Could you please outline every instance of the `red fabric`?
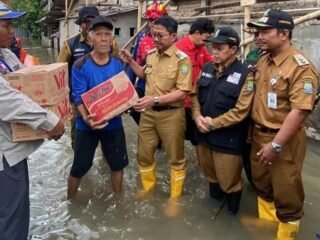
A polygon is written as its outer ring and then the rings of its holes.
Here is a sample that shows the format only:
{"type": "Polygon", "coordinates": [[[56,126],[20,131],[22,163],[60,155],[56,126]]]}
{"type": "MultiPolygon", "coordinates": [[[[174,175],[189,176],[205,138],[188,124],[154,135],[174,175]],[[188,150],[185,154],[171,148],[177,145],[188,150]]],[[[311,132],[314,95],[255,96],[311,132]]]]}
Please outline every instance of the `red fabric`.
{"type": "Polygon", "coordinates": [[[150,50],[155,48],[153,41],[153,38],[152,38],[149,33],[148,35],[144,36],[141,40],[139,45],[137,53],[137,57],[136,62],[140,65],[142,66],[145,65],[146,61],[146,58],[149,51],[150,50]]]}
{"type": "Polygon", "coordinates": [[[144,16],[150,20],[153,20],[158,18],[168,13],[167,12],[167,11],[163,4],[156,2],[155,2],[150,6],[149,6],[144,15],[146,15],[144,16]]]}
{"type": "MultiPolygon", "coordinates": [[[[192,85],[193,87],[196,83],[198,79],[200,73],[205,63],[207,63],[213,61],[213,56],[210,54],[205,46],[198,47],[190,40],[190,36],[188,34],[187,36],[181,39],[176,43],[176,47],[188,55],[192,63],[192,68],[193,66],[192,73],[192,85]]],[[[191,105],[189,96],[187,96],[185,102],[185,107],[190,109],[191,105]]]]}

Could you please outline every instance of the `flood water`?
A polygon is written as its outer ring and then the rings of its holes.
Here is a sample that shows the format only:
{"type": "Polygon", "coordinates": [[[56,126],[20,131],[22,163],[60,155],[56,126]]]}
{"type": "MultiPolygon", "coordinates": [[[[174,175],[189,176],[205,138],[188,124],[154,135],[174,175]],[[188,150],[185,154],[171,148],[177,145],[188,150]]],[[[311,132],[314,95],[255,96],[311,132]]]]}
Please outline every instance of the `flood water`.
{"type": "MultiPolygon", "coordinates": [[[[274,240],[278,225],[257,219],[256,196],[251,186],[247,183],[243,196],[240,211],[236,216],[230,216],[225,206],[217,216],[218,210],[222,203],[209,198],[208,187],[203,176],[198,168],[193,148],[187,142],[185,151],[187,157],[188,169],[184,193],[181,201],[182,214],[175,219],[167,219],[164,214],[164,206],[169,195],[169,166],[162,151],[157,151],[157,186],[153,195],[144,201],[136,201],[133,196],[140,185],[136,159],[137,139],[137,128],[130,116],[125,116],[124,121],[129,159],[129,166],[125,169],[124,182],[124,191],[120,194],[112,194],[110,182],[110,171],[101,156],[101,152],[97,150],[93,167],[83,179],[80,190],[75,200],[71,202],[66,200],[67,179],[73,158],[73,153],[70,146],[69,127],[67,127],[67,132],[58,142],[50,141],[45,142],[40,149],[30,156],[29,166],[30,174],[31,219],[30,228],[31,239],[40,239],[59,240],[68,239],[87,240],[92,239],[165,240],[189,239],[242,240],[274,240]]],[[[297,240],[311,240],[316,239],[316,233],[320,232],[320,180],[319,176],[320,162],[320,142],[310,141],[303,173],[306,196],[305,203],[305,213],[297,240]]],[[[50,62],[53,55],[47,49],[30,49],[31,53],[38,53],[43,63],[50,62]]]]}

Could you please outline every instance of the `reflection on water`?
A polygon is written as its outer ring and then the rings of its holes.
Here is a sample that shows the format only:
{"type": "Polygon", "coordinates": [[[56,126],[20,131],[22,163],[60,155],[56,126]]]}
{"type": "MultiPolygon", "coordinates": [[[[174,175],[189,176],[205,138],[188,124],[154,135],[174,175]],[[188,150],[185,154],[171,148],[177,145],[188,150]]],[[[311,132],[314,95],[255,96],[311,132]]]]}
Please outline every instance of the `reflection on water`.
{"type": "MultiPolygon", "coordinates": [[[[144,201],[134,201],[133,194],[140,185],[136,160],[137,127],[129,117],[124,117],[130,165],[125,169],[124,182],[124,191],[120,194],[112,194],[110,182],[110,172],[106,163],[102,160],[101,152],[97,150],[93,167],[83,179],[80,190],[75,200],[71,202],[66,200],[67,179],[73,158],[73,153],[70,146],[69,128],[67,134],[57,142],[51,141],[46,143],[30,157],[29,165],[30,173],[31,216],[30,233],[33,239],[46,239],[53,240],[74,239],[81,240],[98,239],[161,240],[180,239],[251,240],[269,240],[275,237],[277,225],[273,223],[257,220],[256,203],[256,198],[252,188],[247,184],[243,197],[239,214],[235,217],[229,215],[227,209],[223,209],[213,222],[212,220],[222,203],[209,199],[207,185],[197,166],[193,149],[189,144],[185,145],[188,164],[188,174],[186,180],[184,195],[181,200],[182,214],[176,219],[167,219],[164,215],[164,206],[169,195],[169,166],[162,151],[157,152],[157,178],[158,182],[154,194],[144,201]]],[[[305,216],[302,222],[298,240],[316,239],[316,233],[320,231],[319,223],[320,219],[318,203],[320,199],[320,184],[318,170],[320,166],[319,155],[319,144],[311,142],[304,170],[304,179],[306,190],[305,216]]],[[[32,48],[32,54],[39,56],[45,62],[50,62],[54,55],[45,49],[32,48]]]]}

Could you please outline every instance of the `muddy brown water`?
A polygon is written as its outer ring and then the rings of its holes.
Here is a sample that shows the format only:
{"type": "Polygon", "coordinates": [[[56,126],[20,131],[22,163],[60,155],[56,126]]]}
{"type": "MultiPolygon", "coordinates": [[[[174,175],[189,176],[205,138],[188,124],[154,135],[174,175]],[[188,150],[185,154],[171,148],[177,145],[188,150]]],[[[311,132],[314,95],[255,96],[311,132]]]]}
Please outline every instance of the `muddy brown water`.
{"type": "MultiPolygon", "coordinates": [[[[125,116],[124,121],[130,165],[125,169],[124,182],[124,191],[120,194],[112,194],[110,183],[110,171],[101,156],[101,152],[97,150],[93,167],[83,179],[79,192],[75,200],[71,202],[66,200],[67,179],[73,158],[73,153],[70,146],[69,127],[67,127],[67,133],[57,142],[47,141],[31,156],[29,162],[30,180],[31,216],[30,231],[31,239],[46,239],[53,240],[74,239],[79,240],[102,239],[155,240],[197,239],[234,240],[270,240],[275,238],[277,224],[264,221],[257,219],[256,196],[251,186],[247,183],[243,196],[239,213],[235,216],[230,216],[225,207],[214,221],[213,218],[221,205],[221,203],[210,199],[206,182],[197,165],[194,151],[191,145],[186,143],[185,149],[188,165],[188,173],[185,186],[184,194],[181,200],[182,214],[175,219],[167,219],[164,215],[164,206],[169,195],[169,166],[162,151],[157,151],[157,185],[154,194],[145,201],[135,201],[133,195],[140,185],[136,159],[137,139],[137,128],[130,116],[125,116]]],[[[320,173],[320,142],[309,141],[307,155],[304,166],[303,175],[306,196],[305,203],[305,215],[301,223],[301,229],[298,235],[297,240],[311,240],[316,239],[316,233],[320,232],[320,173]]],[[[43,63],[53,62],[54,56],[48,49],[36,48],[28,50],[40,57],[43,63]]]]}

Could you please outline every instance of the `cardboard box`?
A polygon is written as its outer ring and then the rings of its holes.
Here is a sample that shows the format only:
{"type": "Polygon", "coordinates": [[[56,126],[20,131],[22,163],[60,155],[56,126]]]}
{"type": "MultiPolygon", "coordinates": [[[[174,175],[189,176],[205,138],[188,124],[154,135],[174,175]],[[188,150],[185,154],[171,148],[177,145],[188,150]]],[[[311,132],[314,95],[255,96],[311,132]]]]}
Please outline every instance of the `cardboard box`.
{"type": "MultiPolygon", "coordinates": [[[[48,138],[48,135],[46,131],[42,130],[34,130],[30,127],[27,125],[20,123],[13,123],[11,124],[12,134],[12,139],[14,142],[23,141],[42,139],[48,138]]],[[[47,109],[53,112],[60,118],[63,123],[66,123],[69,119],[71,110],[70,109],[70,104],[68,95],[64,97],[59,101],[59,102],[52,106],[44,107],[47,109]]]]}
{"type": "Polygon", "coordinates": [[[33,100],[38,103],[42,106],[48,106],[53,105],[60,101],[62,97],[66,95],[69,91],[68,80],[69,76],[68,71],[68,67],[67,63],[56,63],[48,65],[40,65],[22,69],[11,73],[6,76],[6,79],[10,82],[11,86],[26,94],[28,96],[33,100]]]}
{"type": "Polygon", "coordinates": [[[127,75],[123,71],[117,75],[102,83],[96,87],[87,92],[81,96],[84,104],[90,114],[95,114],[96,116],[93,120],[98,121],[104,118],[111,119],[116,116],[124,112],[136,104],[136,103],[139,98],[135,90],[135,89],[127,75]]]}

